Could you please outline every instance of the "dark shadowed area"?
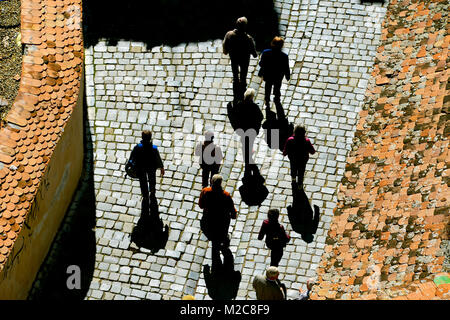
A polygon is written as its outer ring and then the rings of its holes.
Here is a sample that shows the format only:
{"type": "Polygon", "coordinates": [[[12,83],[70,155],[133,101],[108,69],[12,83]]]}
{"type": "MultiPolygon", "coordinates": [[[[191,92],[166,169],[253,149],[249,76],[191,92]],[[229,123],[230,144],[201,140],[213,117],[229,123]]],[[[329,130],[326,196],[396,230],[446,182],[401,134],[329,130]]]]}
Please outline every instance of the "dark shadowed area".
{"type": "Polygon", "coordinates": [[[154,0],[150,1],[138,0],[133,1],[103,0],[83,0],[83,22],[85,34],[85,47],[94,46],[101,39],[106,39],[110,45],[116,44],[118,40],[140,41],[146,43],[148,49],[161,44],[175,46],[181,43],[196,42],[219,39],[223,39],[226,32],[234,28],[235,21],[242,16],[246,16],[249,22],[248,33],[254,37],[258,51],[269,46],[271,38],[278,34],[278,17],[272,0],[229,0],[225,1],[207,0],[154,0]]]}

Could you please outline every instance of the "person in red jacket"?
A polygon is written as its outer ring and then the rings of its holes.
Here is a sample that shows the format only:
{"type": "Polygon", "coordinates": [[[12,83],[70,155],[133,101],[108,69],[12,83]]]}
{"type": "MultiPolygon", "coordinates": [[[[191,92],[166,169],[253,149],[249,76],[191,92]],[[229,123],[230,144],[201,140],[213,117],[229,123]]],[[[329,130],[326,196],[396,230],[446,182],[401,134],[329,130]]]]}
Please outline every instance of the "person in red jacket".
{"type": "Polygon", "coordinates": [[[201,229],[205,235],[212,244],[212,270],[216,270],[217,266],[221,264],[220,259],[220,252],[225,250],[229,245],[228,231],[231,219],[236,219],[237,213],[231,196],[229,193],[222,189],[222,183],[223,177],[219,174],[215,174],[212,178],[211,183],[211,187],[207,187],[202,189],[199,200],[199,206],[203,211],[203,215],[200,222],[201,229]]]}
{"type": "Polygon", "coordinates": [[[283,250],[286,245],[290,240],[290,236],[286,233],[284,227],[278,222],[279,214],[279,209],[270,209],[268,212],[268,219],[264,220],[259,232],[258,240],[263,240],[264,236],[266,237],[266,244],[269,249],[271,249],[271,261],[270,265],[277,267],[281,259],[283,254],[283,250]]]}
{"type": "Polygon", "coordinates": [[[291,169],[292,183],[300,186],[300,188],[303,188],[303,181],[307,162],[309,159],[309,154],[313,154],[316,152],[310,140],[306,136],[306,131],[304,127],[297,125],[294,130],[294,134],[286,140],[284,148],[283,155],[285,156],[287,155],[290,161],[291,169]]]}

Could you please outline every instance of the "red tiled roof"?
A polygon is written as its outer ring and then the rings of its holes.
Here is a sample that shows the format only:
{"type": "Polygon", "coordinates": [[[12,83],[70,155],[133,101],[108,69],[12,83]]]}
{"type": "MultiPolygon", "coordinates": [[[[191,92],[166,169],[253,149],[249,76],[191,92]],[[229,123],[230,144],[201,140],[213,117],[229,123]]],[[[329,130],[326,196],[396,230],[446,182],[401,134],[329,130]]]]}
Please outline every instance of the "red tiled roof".
{"type": "MultiPolygon", "coordinates": [[[[393,0],[389,4],[383,26],[382,35],[366,99],[355,134],[354,145],[348,156],[346,169],[338,195],[338,202],[326,242],[325,252],[318,268],[318,284],[312,294],[312,299],[373,299],[386,296],[388,290],[401,289],[405,298],[426,297],[425,291],[416,287],[425,288],[435,275],[443,271],[444,255],[443,240],[448,240],[450,198],[448,174],[450,164],[448,134],[449,87],[448,52],[450,37],[448,30],[448,2],[444,0],[429,1],[393,0]],[[379,274],[373,275],[375,269],[379,274]]],[[[446,290],[444,286],[435,292],[434,297],[444,298],[446,290]]]]}
{"type": "Polygon", "coordinates": [[[21,26],[22,42],[26,49],[23,58],[21,82],[18,94],[12,107],[5,119],[6,123],[0,129],[0,271],[7,258],[29,212],[40,184],[40,179],[45,172],[54,149],[77,102],[82,72],[83,52],[83,45],[81,23],[81,0],[21,0],[21,26]]]}

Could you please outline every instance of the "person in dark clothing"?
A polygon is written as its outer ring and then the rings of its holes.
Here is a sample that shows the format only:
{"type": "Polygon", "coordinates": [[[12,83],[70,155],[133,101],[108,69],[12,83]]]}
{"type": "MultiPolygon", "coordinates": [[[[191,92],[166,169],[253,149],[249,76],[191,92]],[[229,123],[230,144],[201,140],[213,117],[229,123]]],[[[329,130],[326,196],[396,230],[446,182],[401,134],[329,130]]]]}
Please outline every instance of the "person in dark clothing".
{"type": "Polygon", "coordinates": [[[283,76],[289,81],[290,79],[290,71],[288,55],[281,51],[284,44],[283,38],[279,37],[275,37],[271,43],[271,48],[267,49],[262,52],[260,62],[259,61],[260,70],[258,74],[265,82],[265,103],[270,109],[270,99],[273,87],[274,100],[276,107],[278,119],[285,119],[285,114],[281,102],[281,92],[280,92],[283,76]]]}
{"type": "Polygon", "coordinates": [[[162,177],[164,174],[164,166],[158,150],[156,146],[152,144],[152,133],[145,129],[142,133],[142,141],[134,147],[130,157],[136,164],[140,184],[141,192],[145,202],[149,203],[149,191],[153,194],[156,190],[156,170],[160,169],[162,177]]]}
{"type": "Polygon", "coordinates": [[[232,199],[229,193],[223,190],[221,185],[223,179],[221,175],[217,174],[213,176],[210,187],[203,188],[200,195],[199,202],[199,206],[203,211],[203,215],[200,222],[201,229],[205,235],[212,244],[212,270],[216,269],[216,264],[220,259],[220,252],[223,252],[229,245],[228,231],[231,219],[236,219],[237,213],[232,199]]]}
{"type": "Polygon", "coordinates": [[[246,17],[240,17],[236,23],[236,29],[227,32],[223,41],[223,52],[226,56],[229,53],[230,57],[233,75],[233,88],[235,101],[242,99],[242,96],[246,89],[247,84],[246,82],[249,63],[251,54],[256,59],[257,55],[253,38],[246,33],[248,21],[246,17]]]}
{"type": "Polygon", "coordinates": [[[316,205],[314,205],[314,213],[304,190],[296,188],[293,183],[293,205],[287,207],[288,215],[293,230],[301,235],[302,240],[303,240],[307,243],[311,243],[314,239],[314,235],[317,231],[320,217],[319,207],[316,205]]]}
{"type": "Polygon", "coordinates": [[[290,161],[291,169],[291,174],[293,183],[298,185],[301,188],[303,188],[303,183],[306,165],[309,158],[309,154],[314,154],[315,150],[310,140],[306,136],[306,131],[304,127],[299,125],[295,127],[293,135],[287,139],[284,149],[283,154],[285,156],[287,155],[290,161]]]}
{"type": "Polygon", "coordinates": [[[236,104],[233,108],[232,113],[235,120],[236,133],[241,137],[241,139],[244,161],[245,165],[244,176],[248,176],[250,174],[260,173],[255,166],[252,155],[254,142],[260,130],[262,121],[264,118],[263,114],[258,105],[254,102],[255,90],[249,87],[245,92],[243,101],[236,104]]]}
{"type": "Polygon", "coordinates": [[[268,219],[264,220],[259,232],[258,240],[263,240],[264,236],[266,237],[266,244],[269,249],[271,249],[271,261],[270,265],[277,267],[281,259],[283,254],[283,250],[286,245],[290,240],[290,238],[285,231],[284,227],[278,223],[279,209],[270,209],[268,212],[268,219]]]}
{"type": "Polygon", "coordinates": [[[195,152],[195,155],[199,157],[200,166],[202,170],[202,189],[208,186],[211,179],[214,175],[218,173],[223,157],[222,151],[219,146],[215,145],[213,141],[214,139],[214,133],[208,130],[205,134],[205,141],[202,143],[197,145],[195,152]]]}

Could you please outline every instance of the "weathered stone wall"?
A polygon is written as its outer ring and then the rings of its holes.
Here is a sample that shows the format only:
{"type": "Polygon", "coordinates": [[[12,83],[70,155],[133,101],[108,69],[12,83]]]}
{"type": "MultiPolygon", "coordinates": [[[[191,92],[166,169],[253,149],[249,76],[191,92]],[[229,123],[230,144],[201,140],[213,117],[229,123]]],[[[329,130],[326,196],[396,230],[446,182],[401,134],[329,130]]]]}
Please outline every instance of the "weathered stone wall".
{"type": "Polygon", "coordinates": [[[314,288],[313,299],[390,299],[396,297],[416,299],[442,298],[449,289],[448,285],[437,286],[431,281],[444,270],[445,246],[448,236],[450,195],[448,179],[449,167],[449,121],[448,52],[450,39],[448,19],[449,1],[403,1],[391,0],[383,25],[381,41],[357,129],[352,150],[347,158],[347,164],[338,195],[338,202],[327,238],[325,250],[317,272],[319,285],[314,288]]]}

